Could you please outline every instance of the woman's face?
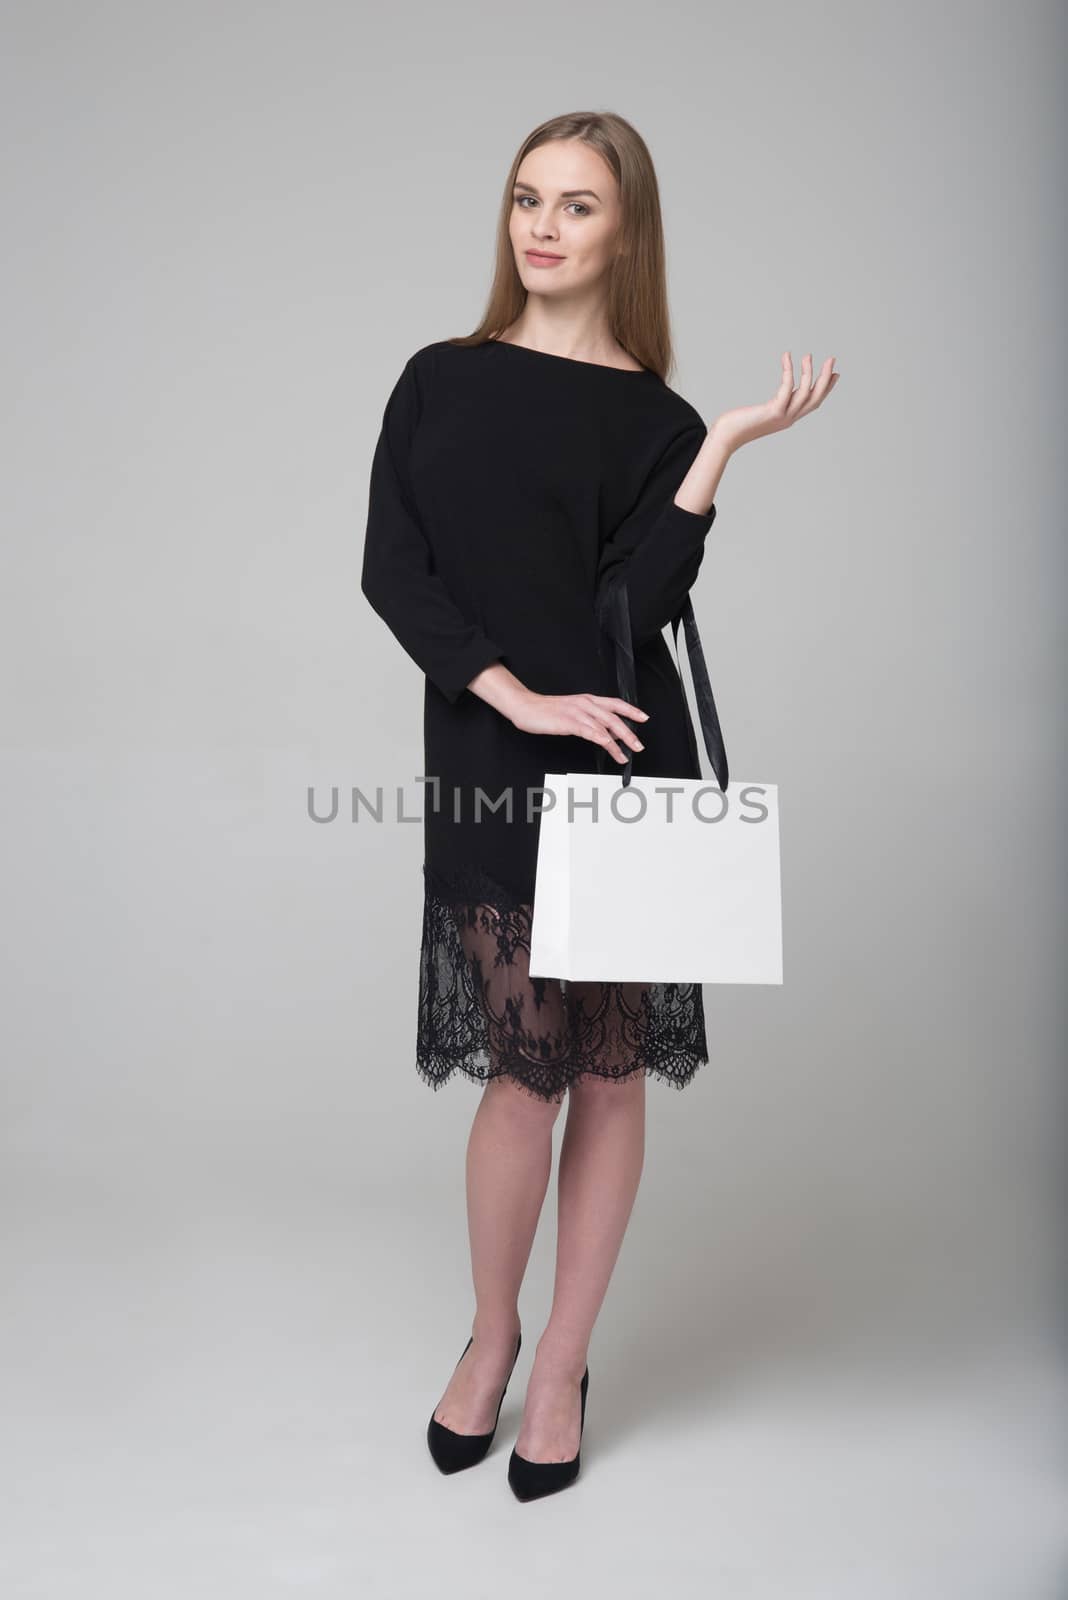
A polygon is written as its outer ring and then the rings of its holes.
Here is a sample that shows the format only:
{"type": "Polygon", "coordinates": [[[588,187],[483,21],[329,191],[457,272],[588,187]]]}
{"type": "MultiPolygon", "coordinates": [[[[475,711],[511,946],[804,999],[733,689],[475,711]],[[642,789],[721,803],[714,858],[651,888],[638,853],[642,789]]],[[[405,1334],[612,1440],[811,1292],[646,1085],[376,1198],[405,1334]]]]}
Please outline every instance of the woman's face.
{"type": "Polygon", "coordinates": [[[542,145],[525,155],[516,174],[509,228],[517,270],[527,292],[559,296],[590,289],[610,268],[619,246],[621,206],[616,179],[600,155],[580,140],[557,140],[542,145]]]}

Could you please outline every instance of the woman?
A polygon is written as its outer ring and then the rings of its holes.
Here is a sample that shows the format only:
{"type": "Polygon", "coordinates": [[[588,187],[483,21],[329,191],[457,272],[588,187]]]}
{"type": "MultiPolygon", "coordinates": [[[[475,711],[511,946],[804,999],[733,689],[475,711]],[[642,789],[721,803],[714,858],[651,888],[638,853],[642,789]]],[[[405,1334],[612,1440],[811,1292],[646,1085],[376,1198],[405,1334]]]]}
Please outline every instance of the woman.
{"type": "Polygon", "coordinates": [[[643,1163],[647,1076],[683,1088],[708,1058],[701,985],[574,983],[528,975],[541,787],[547,771],[603,771],[603,753],[645,775],[701,777],[683,685],[661,630],[676,616],[699,571],[720,477],[732,451],[815,410],[837,380],[828,359],[814,384],[808,355],[796,391],[788,352],[774,399],[723,414],[707,431],[698,411],[665,383],[671,357],[658,186],[648,150],[633,126],[614,114],[578,113],[548,120],[523,142],[509,173],[499,231],[496,275],[485,316],[474,334],[428,345],[411,356],[389,398],[372,466],[362,592],[426,676],[424,707],[426,774],[424,897],[416,1069],[436,1089],[458,1070],[484,1085],[466,1152],[467,1203],[476,1307],[471,1336],[427,1427],[431,1455],[446,1473],[473,1465],[487,1453],[521,1341],[518,1296],[550,1175],[553,1127],[566,1092],[570,1102],[560,1151],[557,1268],[552,1311],[537,1348],[507,1478],[521,1500],[562,1488],[578,1475],[591,1335],[627,1227],[643,1163]],[[596,600],[610,578],[626,575],[639,706],[615,696],[612,654],[597,622],[596,600]]]}

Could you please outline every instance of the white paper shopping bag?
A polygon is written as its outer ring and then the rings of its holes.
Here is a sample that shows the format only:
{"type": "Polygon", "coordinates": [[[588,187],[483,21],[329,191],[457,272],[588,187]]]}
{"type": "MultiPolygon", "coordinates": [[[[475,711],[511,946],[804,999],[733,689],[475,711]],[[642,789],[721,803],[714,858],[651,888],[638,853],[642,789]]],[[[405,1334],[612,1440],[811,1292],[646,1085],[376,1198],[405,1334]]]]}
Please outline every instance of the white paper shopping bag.
{"type": "Polygon", "coordinates": [[[774,784],[734,781],[725,788],[707,780],[634,776],[623,786],[618,776],[574,773],[545,775],[545,806],[540,821],[529,974],[576,980],[782,984],[782,929],[778,787],[774,784]]]}

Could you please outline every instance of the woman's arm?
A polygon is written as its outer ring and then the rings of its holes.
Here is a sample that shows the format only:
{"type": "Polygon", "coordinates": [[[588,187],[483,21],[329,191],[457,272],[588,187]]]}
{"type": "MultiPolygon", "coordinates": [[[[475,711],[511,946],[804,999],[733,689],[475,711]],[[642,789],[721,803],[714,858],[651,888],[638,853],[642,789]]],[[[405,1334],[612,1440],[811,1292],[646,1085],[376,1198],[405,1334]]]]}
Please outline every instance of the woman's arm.
{"type": "Polygon", "coordinates": [[[452,704],[487,664],[504,656],[504,650],[464,615],[435,571],[431,551],[414,506],[408,472],[408,453],[421,402],[413,361],[408,361],[387,402],[371,469],[361,584],[362,592],[409,655],[452,704]]]}
{"type": "Polygon", "coordinates": [[[674,504],[693,513],[701,514],[707,506],[714,508],[714,502],[724,470],[734,449],[714,423],[706,434],[697,455],[674,497],[674,504]]]}
{"type": "Polygon", "coordinates": [[[628,759],[617,741],[624,743],[632,750],[642,750],[642,743],[623,720],[623,715],[641,721],[647,720],[647,713],[621,698],[582,691],[571,694],[546,694],[528,688],[502,663],[495,663],[479,673],[467,687],[522,731],[538,734],[573,735],[602,746],[620,764],[628,759]]]}
{"type": "Polygon", "coordinates": [[[627,582],[631,633],[635,648],[654,639],[679,612],[699,573],[707,536],[717,513],[712,500],[727,458],[716,439],[712,443],[700,418],[686,424],[669,442],[649,474],[633,507],[601,548],[596,575],[595,602],[598,608],[619,581],[627,582]]]}
{"type": "Polygon", "coordinates": [[[637,505],[602,550],[597,577],[598,596],[604,595],[616,581],[626,580],[633,647],[649,642],[678,614],[697,577],[702,562],[706,536],[717,511],[714,502],[727,461],[742,444],[785,429],[817,408],[839,379],[830,357],[813,384],[811,353],[803,358],[801,385],[794,390],[791,356],[784,352],[780,387],[768,402],[723,412],[706,432],[702,424],[689,427],[670,444],[648,480],[637,505]]]}

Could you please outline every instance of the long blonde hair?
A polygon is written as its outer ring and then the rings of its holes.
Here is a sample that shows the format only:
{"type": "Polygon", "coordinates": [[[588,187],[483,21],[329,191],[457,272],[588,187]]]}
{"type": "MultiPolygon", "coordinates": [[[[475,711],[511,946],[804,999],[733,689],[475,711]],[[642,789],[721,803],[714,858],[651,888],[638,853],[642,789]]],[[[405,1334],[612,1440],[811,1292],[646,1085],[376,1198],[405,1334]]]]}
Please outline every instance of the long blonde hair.
{"type": "Polygon", "coordinates": [[[602,156],[618,182],[622,210],[621,237],[625,252],[616,258],[609,274],[607,311],[611,334],[631,356],[666,382],[674,364],[667,298],[665,251],[658,182],[651,156],[643,138],[629,122],[612,112],[576,112],[551,118],[534,129],[520,145],[507,176],[498,223],[495,273],[483,319],[474,332],[448,340],[455,345],[476,346],[504,332],[523,311],[527,295],[516,267],[509,232],[514,185],[521,162],[530,151],[549,141],[575,139],[585,142],[602,156]]]}

